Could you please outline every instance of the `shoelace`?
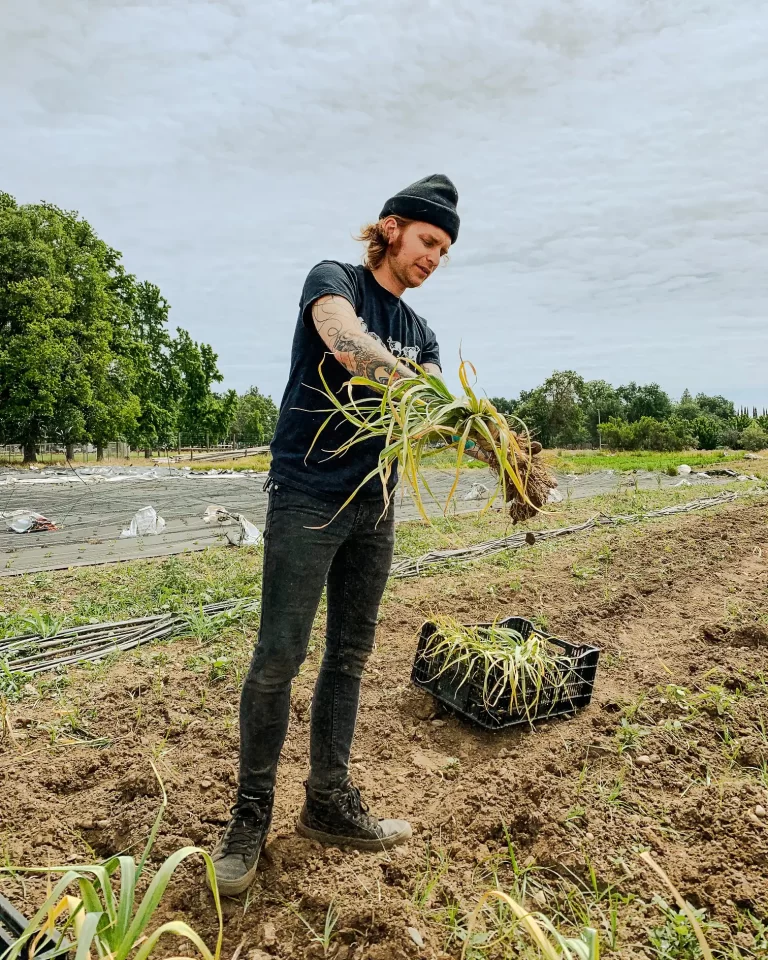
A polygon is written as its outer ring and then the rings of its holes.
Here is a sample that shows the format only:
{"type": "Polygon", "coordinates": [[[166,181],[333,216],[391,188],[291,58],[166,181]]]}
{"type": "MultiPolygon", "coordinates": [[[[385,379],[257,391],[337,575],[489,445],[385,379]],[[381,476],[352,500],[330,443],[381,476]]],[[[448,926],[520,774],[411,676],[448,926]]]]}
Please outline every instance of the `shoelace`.
{"type": "Polygon", "coordinates": [[[369,815],[369,808],[365,802],[361,798],[360,790],[352,784],[347,784],[338,790],[339,798],[339,805],[346,812],[356,819],[361,821],[376,833],[378,822],[369,815]]]}
{"type": "Polygon", "coordinates": [[[224,855],[236,854],[246,858],[253,853],[254,849],[261,841],[261,830],[266,814],[256,803],[242,804],[233,809],[233,816],[225,832],[221,846],[224,855]]]}

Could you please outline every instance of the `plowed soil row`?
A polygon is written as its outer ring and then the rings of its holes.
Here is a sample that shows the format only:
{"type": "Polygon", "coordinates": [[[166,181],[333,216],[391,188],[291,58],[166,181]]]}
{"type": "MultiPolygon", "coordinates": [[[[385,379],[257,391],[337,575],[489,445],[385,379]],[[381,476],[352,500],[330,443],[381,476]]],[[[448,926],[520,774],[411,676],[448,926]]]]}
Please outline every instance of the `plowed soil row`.
{"type": "MultiPolygon", "coordinates": [[[[307,925],[321,932],[330,905],[339,917],[327,956],[343,958],[458,957],[467,917],[482,892],[497,882],[565,925],[579,920],[573,904],[583,904],[591,922],[600,927],[604,956],[651,957],[649,932],[665,922],[652,894],[669,895],[637,858],[647,848],[689,900],[720,924],[709,935],[742,950],[732,956],[764,956],[752,917],[768,918],[768,574],[768,512],[765,505],[750,504],[608,532],[548,549],[533,547],[523,570],[504,559],[391,586],[382,609],[379,643],[366,677],[353,759],[354,778],[377,813],[411,818],[415,836],[407,847],[379,855],[347,854],[300,839],[292,829],[302,801],[308,751],[309,707],[320,650],[315,651],[295,685],[292,722],[280,771],[273,832],[255,884],[246,897],[226,902],[225,957],[241,942],[254,959],[324,956],[307,925]],[[574,718],[490,736],[441,713],[408,683],[418,627],[436,609],[470,622],[508,614],[536,615],[556,635],[597,644],[603,650],[593,704],[574,718]],[[611,934],[611,905],[616,909],[616,935],[611,934]]],[[[236,780],[238,675],[215,681],[213,668],[193,668],[200,645],[186,641],[142,652],[99,669],[74,671],[63,697],[14,703],[0,761],[0,832],[5,862],[53,865],[140,849],[158,808],[158,790],[148,759],[155,757],[170,803],[152,856],[155,863],[185,843],[212,847],[225,823],[236,780]],[[103,748],[87,744],[90,736],[110,738],[103,748]]],[[[183,914],[213,942],[216,917],[199,868],[183,867],[166,898],[162,916],[183,914]]],[[[5,877],[0,888],[30,912],[44,895],[45,881],[5,877]]],[[[525,939],[505,925],[501,940],[488,940],[476,956],[516,956],[525,939]]],[[[488,930],[500,933],[489,915],[488,930]]]]}

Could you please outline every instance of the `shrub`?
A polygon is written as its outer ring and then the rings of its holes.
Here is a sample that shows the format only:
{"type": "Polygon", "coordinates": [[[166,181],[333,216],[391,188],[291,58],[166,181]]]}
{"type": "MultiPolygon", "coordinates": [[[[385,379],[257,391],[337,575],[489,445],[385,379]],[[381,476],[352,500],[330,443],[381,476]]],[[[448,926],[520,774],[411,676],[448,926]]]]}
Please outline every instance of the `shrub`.
{"type": "Polygon", "coordinates": [[[614,450],[634,450],[675,451],[697,446],[698,441],[688,422],[674,417],[662,422],[651,417],[643,417],[632,424],[614,417],[602,426],[602,438],[605,445],[614,450]]]}
{"type": "Polygon", "coordinates": [[[707,450],[712,450],[718,447],[722,443],[725,430],[722,422],[713,416],[707,415],[703,415],[694,419],[690,425],[692,431],[698,442],[699,448],[707,450]]]}
{"type": "Polygon", "coordinates": [[[635,449],[635,440],[632,426],[622,419],[618,418],[611,418],[609,421],[602,424],[601,431],[602,441],[604,445],[613,450],[622,450],[635,449]]]}
{"type": "Polygon", "coordinates": [[[739,435],[739,443],[742,449],[752,451],[756,451],[768,448],[768,433],[756,421],[752,421],[739,435]]]}

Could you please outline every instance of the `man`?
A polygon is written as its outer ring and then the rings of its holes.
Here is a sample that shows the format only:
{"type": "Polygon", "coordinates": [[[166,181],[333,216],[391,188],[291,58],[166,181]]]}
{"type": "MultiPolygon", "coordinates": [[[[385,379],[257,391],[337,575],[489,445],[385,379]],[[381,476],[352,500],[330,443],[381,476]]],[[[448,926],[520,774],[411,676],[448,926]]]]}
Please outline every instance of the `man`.
{"type": "Polygon", "coordinates": [[[393,376],[412,376],[414,371],[397,358],[413,359],[430,372],[440,374],[439,348],[433,330],[400,298],[406,289],[418,287],[435,271],[458,235],[457,190],[447,176],[433,175],[412,184],[386,202],[377,222],[362,230],[366,249],[364,266],[325,261],[312,268],[305,282],[293,341],[290,373],[273,442],[263,566],[262,608],[259,638],[240,701],[240,783],[231,819],[213,855],[219,889],[224,895],[237,895],[251,884],[270,824],[277,767],[288,726],[291,684],[305,658],[311,630],[323,589],[327,582],[326,646],[311,705],[310,774],[296,831],[321,842],[367,850],[385,849],[409,839],[412,830],[406,821],[373,818],[347,775],[357,714],[362,673],[373,647],[378,612],[393,554],[394,518],[391,509],[383,518],[383,493],[378,476],[367,482],[349,505],[338,510],[376,465],[384,441],[373,437],[338,458],[330,456],[351,434],[347,422],[332,423],[312,446],[330,405],[315,390],[322,390],[319,365],[331,390],[339,392],[354,374],[386,382],[393,376]]]}

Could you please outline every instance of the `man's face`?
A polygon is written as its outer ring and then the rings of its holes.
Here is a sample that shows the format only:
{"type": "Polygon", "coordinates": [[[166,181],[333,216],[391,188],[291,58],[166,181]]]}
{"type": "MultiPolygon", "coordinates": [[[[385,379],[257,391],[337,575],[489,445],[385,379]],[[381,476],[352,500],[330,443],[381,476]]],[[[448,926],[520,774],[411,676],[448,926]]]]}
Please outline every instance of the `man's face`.
{"type": "Polygon", "coordinates": [[[419,287],[438,267],[442,256],[446,255],[451,244],[450,236],[439,227],[423,222],[411,222],[402,227],[395,225],[387,252],[388,262],[394,276],[407,288],[419,287]]]}

